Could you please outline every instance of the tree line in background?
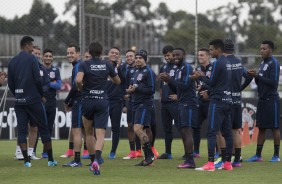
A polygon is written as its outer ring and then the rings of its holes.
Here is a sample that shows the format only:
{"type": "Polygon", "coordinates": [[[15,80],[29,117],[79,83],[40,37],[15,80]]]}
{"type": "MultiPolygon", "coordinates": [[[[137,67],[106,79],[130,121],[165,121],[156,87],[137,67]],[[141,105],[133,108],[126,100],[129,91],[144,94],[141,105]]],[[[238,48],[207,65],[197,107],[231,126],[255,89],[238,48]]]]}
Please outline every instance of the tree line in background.
{"type": "MultiPolygon", "coordinates": [[[[282,45],[282,23],[281,19],[282,11],[282,0],[254,0],[250,1],[246,0],[238,0],[238,3],[229,3],[228,5],[219,7],[209,11],[205,14],[198,14],[198,47],[206,47],[209,41],[215,38],[231,38],[236,42],[237,48],[237,52],[241,54],[257,54],[259,45],[262,40],[269,39],[274,41],[279,49],[282,45]]],[[[171,44],[176,46],[185,48],[189,54],[194,54],[195,48],[195,15],[193,15],[181,10],[174,12],[164,3],[160,3],[156,9],[151,10],[151,5],[149,0],[118,0],[112,4],[107,3],[101,0],[85,0],[85,13],[108,16],[116,20],[115,22],[120,22],[120,25],[113,25],[121,28],[126,25],[121,22],[128,21],[144,24],[151,24],[155,27],[152,31],[155,36],[161,40],[162,44],[171,44]]],[[[48,47],[54,50],[54,55],[65,55],[65,49],[68,43],[73,42],[79,43],[79,0],[69,0],[65,5],[65,9],[64,13],[70,12],[74,14],[75,20],[75,26],[66,21],[54,21],[58,16],[51,4],[46,1],[38,0],[34,0],[30,12],[27,14],[10,20],[0,16],[0,33],[11,34],[27,34],[43,37],[44,48],[48,47]]],[[[182,3],[188,3],[186,0],[182,3]]]]}

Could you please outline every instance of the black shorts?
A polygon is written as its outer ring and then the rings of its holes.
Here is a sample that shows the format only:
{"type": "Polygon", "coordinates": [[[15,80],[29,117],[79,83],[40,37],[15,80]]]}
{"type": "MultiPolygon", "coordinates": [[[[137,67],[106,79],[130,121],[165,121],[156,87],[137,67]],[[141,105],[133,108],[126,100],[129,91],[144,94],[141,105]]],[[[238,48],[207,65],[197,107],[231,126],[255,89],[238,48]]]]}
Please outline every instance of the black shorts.
{"type": "Polygon", "coordinates": [[[231,119],[232,129],[238,129],[242,128],[242,109],[241,105],[232,105],[231,108],[231,119]]]}
{"type": "Polygon", "coordinates": [[[196,128],[198,123],[198,108],[196,107],[191,107],[186,104],[180,104],[178,105],[179,115],[179,120],[180,128],[185,127],[187,127],[196,128]]]}
{"type": "Polygon", "coordinates": [[[150,107],[142,104],[134,108],[132,115],[134,124],[140,124],[146,127],[149,127],[151,124],[152,109],[153,109],[151,105],[150,107]]]}
{"type": "Polygon", "coordinates": [[[109,104],[108,100],[94,99],[87,99],[82,101],[82,114],[85,118],[89,120],[93,120],[93,127],[96,128],[102,128],[106,129],[107,127],[109,115],[109,104]]]}
{"type": "Polygon", "coordinates": [[[256,127],[261,128],[268,129],[272,129],[279,128],[280,126],[280,104],[279,100],[259,100],[258,103],[256,115],[256,127]]]}
{"type": "Polygon", "coordinates": [[[81,128],[83,127],[82,116],[81,112],[82,104],[80,100],[78,101],[74,101],[73,105],[71,111],[72,109],[72,128],[81,128]]]}

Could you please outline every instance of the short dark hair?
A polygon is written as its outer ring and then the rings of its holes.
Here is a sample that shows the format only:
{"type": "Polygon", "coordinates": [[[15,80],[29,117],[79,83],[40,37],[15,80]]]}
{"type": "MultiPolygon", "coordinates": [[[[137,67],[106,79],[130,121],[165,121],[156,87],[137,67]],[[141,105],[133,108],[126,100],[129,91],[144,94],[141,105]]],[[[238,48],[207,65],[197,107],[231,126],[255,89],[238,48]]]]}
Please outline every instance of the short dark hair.
{"type": "Polygon", "coordinates": [[[209,49],[207,48],[200,48],[199,51],[203,51],[209,54],[209,49]]]}
{"type": "Polygon", "coordinates": [[[270,40],[266,40],[262,41],[262,44],[268,44],[271,49],[274,50],[275,46],[274,48],[274,43],[270,40]]]}
{"type": "Polygon", "coordinates": [[[49,53],[53,54],[53,51],[51,49],[47,48],[43,50],[43,55],[48,52],[51,52],[49,53]]]}
{"type": "Polygon", "coordinates": [[[185,56],[186,53],[185,50],[182,48],[175,48],[172,50],[181,50],[185,56]]]}
{"type": "Polygon", "coordinates": [[[170,52],[173,52],[174,47],[170,45],[165,45],[167,46],[163,47],[162,52],[164,54],[166,54],[170,52]]]}
{"type": "Polygon", "coordinates": [[[31,37],[29,36],[25,36],[21,39],[20,43],[20,47],[22,48],[27,44],[29,44],[35,40],[31,37]]]}
{"type": "Polygon", "coordinates": [[[135,51],[131,49],[129,49],[126,51],[126,55],[128,52],[133,52],[135,55],[135,51]]]}
{"type": "Polygon", "coordinates": [[[36,49],[41,51],[40,47],[36,45],[35,46],[34,44],[33,49],[36,49]]]}
{"type": "Polygon", "coordinates": [[[224,43],[222,39],[216,39],[212,40],[209,44],[209,45],[213,45],[215,49],[219,49],[218,48],[222,50],[223,52],[224,48],[224,43]]]}
{"type": "Polygon", "coordinates": [[[103,46],[98,42],[93,42],[89,45],[88,50],[89,48],[89,53],[94,59],[94,57],[98,57],[102,54],[103,50],[103,46]]]}
{"type": "Polygon", "coordinates": [[[74,43],[70,43],[68,46],[68,48],[73,47],[74,47],[76,52],[80,52],[80,47],[78,45],[74,43]]]}
{"type": "Polygon", "coordinates": [[[120,53],[120,49],[118,47],[114,46],[110,48],[110,50],[113,49],[117,49],[120,53]]]}

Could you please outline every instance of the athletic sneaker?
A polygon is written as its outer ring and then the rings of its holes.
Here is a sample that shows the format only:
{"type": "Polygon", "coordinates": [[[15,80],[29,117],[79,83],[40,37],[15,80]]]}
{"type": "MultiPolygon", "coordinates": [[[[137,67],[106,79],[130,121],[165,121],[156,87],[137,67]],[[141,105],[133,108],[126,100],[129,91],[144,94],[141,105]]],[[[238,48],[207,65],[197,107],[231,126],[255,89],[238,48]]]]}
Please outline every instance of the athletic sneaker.
{"type": "Polygon", "coordinates": [[[24,167],[31,167],[32,166],[30,162],[25,162],[24,165],[24,167]]]}
{"type": "Polygon", "coordinates": [[[136,150],[136,156],[139,157],[143,157],[142,152],[140,149],[138,150],[136,150]]]}
{"type": "Polygon", "coordinates": [[[279,156],[275,155],[274,155],[271,160],[268,161],[271,162],[280,162],[280,160],[279,156]]]}
{"type": "Polygon", "coordinates": [[[48,161],[48,166],[52,167],[57,166],[58,162],[57,164],[57,161],[48,161]]]}
{"type": "Polygon", "coordinates": [[[220,169],[219,170],[223,168],[224,163],[221,161],[220,161],[216,163],[215,162],[214,166],[216,169],[220,169]]]}
{"type": "Polygon", "coordinates": [[[255,155],[245,160],[245,162],[259,162],[263,161],[261,156],[260,156],[255,155]]]}
{"type": "Polygon", "coordinates": [[[151,147],[153,153],[156,159],[157,158],[159,157],[159,154],[155,147],[151,147]]]}
{"type": "Polygon", "coordinates": [[[231,162],[227,162],[227,161],[223,164],[222,169],[227,170],[233,170],[233,168],[231,162]]]}
{"type": "Polygon", "coordinates": [[[83,159],[89,159],[90,158],[88,150],[83,150],[83,153],[81,157],[83,159]]]}
{"type": "MultiPolygon", "coordinates": [[[[41,158],[36,157],[35,153],[33,152],[31,156],[30,157],[31,160],[39,160],[41,158]]],[[[48,156],[48,155],[47,154],[47,156],[48,156]]]]}
{"type": "Polygon", "coordinates": [[[63,167],[82,167],[82,163],[80,162],[71,161],[66,164],[63,164],[63,167]]]}
{"type": "Polygon", "coordinates": [[[198,152],[194,152],[193,155],[194,158],[200,158],[200,153],[198,152]]]}
{"type": "Polygon", "coordinates": [[[42,158],[48,158],[48,153],[47,152],[43,152],[42,154],[42,158]]]}
{"type": "MultiPolygon", "coordinates": [[[[104,159],[102,157],[98,160],[98,164],[101,165],[104,163],[104,159]]],[[[93,164],[91,163],[87,165],[85,166],[91,166],[93,164]]]]}
{"type": "Polygon", "coordinates": [[[222,162],[222,157],[218,157],[214,163],[215,165],[220,162],[222,162]]]}
{"type": "Polygon", "coordinates": [[[209,162],[207,163],[203,166],[199,168],[197,168],[194,170],[201,171],[215,171],[215,169],[214,162],[209,162]]]}
{"type": "Polygon", "coordinates": [[[92,171],[94,175],[100,175],[100,169],[99,165],[97,161],[94,161],[91,166],[90,170],[92,171]]]}
{"type": "Polygon", "coordinates": [[[15,155],[14,159],[20,160],[24,160],[24,155],[23,157],[21,150],[20,152],[16,152],[15,155]]]}
{"type": "Polygon", "coordinates": [[[137,166],[147,166],[151,164],[152,164],[155,159],[154,156],[151,156],[143,160],[138,164],[134,165],[137,166]]]}
{"type": "Polygon", "coordinates": [[[129,159],[133,159],[137,158],[136,153],[135,151],[130,151],[130,152],[127,156],[123,157],[123,159],[128,160],[129,159]]]}
{"type": "Polygon", "coordinates": [[[108,156],[109,159],[115,159],[116,157],[116,153],[112,152],[110,152],[108,156]]]}
{"type": "Polygon", "coordinates": [[[194,160],[187,160],[182,164],[178,165],[177,168],[185,168],[192,169],[196,168],[196,166],[194,160]]]}
{"type": "Polygon", "coordinates": [[[240,161],[238,162],[233,162],[232,165],[234,167],[241,167],[241,162],[240,161]]]}
{"type": "Polygon", "coordinates": [[[172,159],[172,154],[164,153],[162,155],[157,158],[159,159],[172,159]]]}
{"type": "Polygon", "coordinates": [[[73,149],[69,149],[65,152],[66,153],[60,156],[62,158],[68,158],[72,156],[74,156],[74,154],[73,149]]]}

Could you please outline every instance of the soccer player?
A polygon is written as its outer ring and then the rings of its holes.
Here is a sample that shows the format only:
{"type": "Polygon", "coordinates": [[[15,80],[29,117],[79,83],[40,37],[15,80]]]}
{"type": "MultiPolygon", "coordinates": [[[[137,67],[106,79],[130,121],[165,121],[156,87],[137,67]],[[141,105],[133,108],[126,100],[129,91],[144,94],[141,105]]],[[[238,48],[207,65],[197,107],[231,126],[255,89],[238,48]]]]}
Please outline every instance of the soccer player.
{"type": "MultiPolygon", "coordinates": [[[[176,95],[177,93],[176,88],[171,87],[167,82],[161,81],[160,89],[161,99],[161,114],[163,127],[165,135],[165,153],[158,157],[158,159],[172,159],[172,155],[171,150],[173,138],[173,133],[172,129],[173,125],[173,120],[176,127],[178,128],[178,105],[177,101],[173,101],[171,98],[172,95],[176,95]]],[[[162,50],[163,56],[167,63],[165,65],[161,67],[160,72],[161,73],[168,73],[170,77],[175,77],[175,74],[177,69],[177,65],[174,64],[173,55],[173,46],[169,45],[166,45],[162,50]]]]}
{"type": "Polygon", "coordinates": [[[66,112],[70,111],[71,109],[72,115],[72,124],[71,129],[73,138],[74,152],[74,160],[67,163],[62,166],[69,167],[81,167],[82,165],[80,158],[81,147],[82,145],[82,141],[81,137],[83,124],[82,125],[81,106],[82,106],[81,102],[82,94],[78,89],[75,81],[79,66],[81,62],[80,59],[80,47],[74,44],[69,44],[67,50],[67,55],[69,62],[73,65],[72,76],[72,87],[68,95],[65,100],[65,108],[66,112]]]}
{"type": "MultiPolygon", "coordinates": [[[[48,90],[44,93],[44,95],[46,99],[45,105],[46,115],[47,113],[48,128],[50,135],[52,135],[54,124],[56,114],[57,100],[56,101],[57,90],[60,90],[61,88],[62,80],[61,82],[60,72],[58,68],[52,65],[53,59],[53,51],[49,49],[44,49],[43,52],[43,59],[42,57],[43,64],[48,74],[50,81],[50,86],[48,90]]],[[[43,154],[46,153],[46,150],[43,150],[43,154]]]]}
{"type": "Polygon", "coordinates": [[[120,53],[119,49],[116,47],[112,47],[109,52],[108,55],[108,61],[115,69],[121,81],[121,85],[117,85],[108,80],[107,85],[107,91],[109,99],[109,115],[111,120],[112,140],[112,145],[111,150],[107,158],[114,159],[116,158],[116,150],[118,146],[120,137],[120,123],[124,101],[125,89],[125,85],[126,65],[123,63],[118,61],[120,53]]]}
{"type": "Polygon", "coordinates": [[[271,40],[266,40],[261,43],[260,49],[260,53],[263,60],[258,71],[252,69],[248,71],[248,74],[254,78],[256,83],[258,87],[258,101],[256,119],[256,125],[259,129],[258,137],[257,142],[256,154],[250,158],[247,159],[246,162],[258,162],[262,161],[262,155],[261,155],[266,135],[266,130],[271,129],[273,134],[274,142],[274,154],[272,158],[269,162],[280,162],[279,154],[280,146],[280,106],[278,88],[280,69],[280,65],[278,60],[273,56],[274,44],[271,40]]]}
{"type": "Polygon", "coordinates": [[[198,101],[196,95],[196,88],[195,81],[190,79],[189,77],[193,72],[192,66],[185,62],[185,50],[182,48],[174,48],[173,53],[174,63],[177,65],[178,69],[175,75],[175,79],[166,73],[160,73],[160,79],[167,83],[174,88],[177,89],[177,95],[171,95],[170,98],[173,101],[178,101],[178,109],[179,125],[181,136],[183,143],[185,154],[185,159],[184,163],[177,166],[177,168],[195,168],[196,166],[194,161],[193,152],[193,132],[192,128],[194,128],[197,126],[198,112],[198,101]]]}
{"type": "Polygon", "coordinates": [[[109,62],[101,60],[100,57],[102,53],[103,48],[98,42],[94,42],[89,45],[89,52],[93,58],[85,62],[80,65],[78,73],[76,78],[76,82],[80,91],[81,89],[83,94],[82,113],[84,126],[86,134],[86,141],[92,164],[90,168],[93,172],[94,175],[100,175],[100,168],[98,163],[101,158],[101,156],[104,144],[105,132],[107,125],[109,113],[109,102],[106,89],[106,82],[110,76],[111,81],[117,85],[120,84],[120,80],[115,71],[113,66],[109,62]],[[95,134],[97,140],[95,145],[94,141],[94,132],[93,128],[95,128],[95,134]]]}
{"type": "MultiPolygon", "coordinates": [[[[198,100],[199,106],[197,127],[193,129],[194,149],[194,158],[199,158],[200,156],[200,151],[201,131],[202,123],[206,120],[208,115],[209,99],[208,99],[203,96],[204,92],[208,90],[209,88],[210,87],[203,82],[198,80],[197,82],[198,100]]],[[[209,79],[211,75],[211,71],[212,67],[210,61],[210,57],[209,50],[206,48],[201,48],[198,52],[197,58],[200,65],[200,66],[196,68],[196,71],[200,71],[203,72],[204,76],[209,79]]]]}
{"type": "Polygon", "coordinates": [[[144,128],[149,128],[151,123],[151,117],[154,104],[152,96],[155,92],[155,78],[153,73],[151,69],[147,64],[147,51],[143,50],[139,50],[135,55],[135,65],[137,69],[134,74],[133,79],[127,90],[128,93],[132,95],[133,120],[134,124],[134,132],[139,138],[143,147],[142,148],[144,152],[145,158],[141,163],[135,165],[138,166],[147,166],[153,163],[154,159],[154,155],[152,151],[151,144],[148,136],[144,128]]]}
{"type": "Polygon", "coordinates": [[[199,72],[195,72],[191,78],[198,78],[205,83],[211,87],[208,91],[210,97],[210,101],[208,115],[208,163],[201,167],[195,169],[201,171],[215,171],[214,160],[216,141],[216,134],[220,131],[225,139],[226,145],[226,160],[223,166],[223,169],[228,170],[232,170],[233,168],[231,162],[233,143],[231,129],[231,121],[230,117],[232,100],[231,95],[230,83],[231,79],[231,68],[230,64],[226,58],[223,54],[224,44],[222,40],[217,39],[210,42],[209,47],[210,54],[212,57],[217,59],[212,66],[211,76],[209,80],[204,76],[199,77],[199,72]]]}
{"type": "Polygon", "coordinates": [[[33,50],[33,43],[34,39],[28,36],[24,36],[20,42],[21,49],[22,51],[11,60],[8,66],[8,85],[11,91],[15,97],[15,110],[17,118],[18,126],[18,142],[20,146],[22,153],[24,157],[24,167],[31,167],[30,158],[27,151],[27,141],[26,136],[28,132],[28,124],[32,118],[37,125],[44,147],[48,154],[48,166],[56,166],[57,162],[53,158],[52,143],[51,138],[48,131],[46,114],[43,103],[43,92],[42,81],[40,76],[40,72],[38,62],[34,55],[31,54],[33,50]]]}

